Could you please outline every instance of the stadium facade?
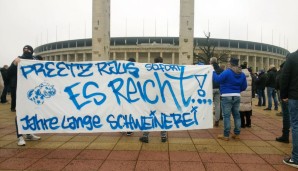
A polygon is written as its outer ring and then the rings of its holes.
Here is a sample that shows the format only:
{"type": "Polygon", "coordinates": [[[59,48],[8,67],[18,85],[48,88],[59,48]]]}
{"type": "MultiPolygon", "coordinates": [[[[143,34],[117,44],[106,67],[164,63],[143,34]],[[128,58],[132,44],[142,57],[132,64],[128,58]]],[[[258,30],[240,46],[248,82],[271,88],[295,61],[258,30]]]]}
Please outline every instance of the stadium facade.
{"type": "MultiPolygon", "coordinates": [[[[155,57],[160,56],[164,58],[164,63],[175,64],[181,64],[179,57],[179,37],[119,37],[110,39],[109,60],[126,60],[131,57],[135,58],[137,62],[146,63],[152,63],[155,57]]],[[[251,66],[254,72],[263,69],[267,70],[271,64],[273,64],[278,67],[285,60],[285,56],[290,52],[283,48],[276,46],[262,43],[238,40],[218,39],[211,39],[209,40],[215,44],[214,56],[218,57],[224,52],[228,52],[227,54],[229,58],[236,57],[240,59],[240,63],[247,61],[249,66],[251,66]]],[[[92,61],[92,39],[82,39],[62,41],[45,44],[34,49],[36,55],[41,55],[45,60],[52,61],[65,61],[69,62],[92,61]]],[[[203,55],[205,53],[199,48],[204,46],[207,38],[194,38],[194,53],[203,55]]]]}

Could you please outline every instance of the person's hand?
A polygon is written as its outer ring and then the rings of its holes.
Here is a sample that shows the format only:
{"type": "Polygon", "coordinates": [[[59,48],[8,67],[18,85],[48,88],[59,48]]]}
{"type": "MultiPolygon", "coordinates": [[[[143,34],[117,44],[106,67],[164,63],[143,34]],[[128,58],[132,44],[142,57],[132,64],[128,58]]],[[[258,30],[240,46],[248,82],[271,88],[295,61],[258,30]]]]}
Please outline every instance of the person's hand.
{"type": "Polygon", "coordinates": [[[18,57],[14,60],[13,64],[14,62],[14,65],[18,65],[19,61],[20,63],[20,58],[18,57]]]}
{"type": "Polygon", "coordinates": [[[282,99],[282,101],[287,102],[288,102],[288,98],[284,99],[282,99]]]}

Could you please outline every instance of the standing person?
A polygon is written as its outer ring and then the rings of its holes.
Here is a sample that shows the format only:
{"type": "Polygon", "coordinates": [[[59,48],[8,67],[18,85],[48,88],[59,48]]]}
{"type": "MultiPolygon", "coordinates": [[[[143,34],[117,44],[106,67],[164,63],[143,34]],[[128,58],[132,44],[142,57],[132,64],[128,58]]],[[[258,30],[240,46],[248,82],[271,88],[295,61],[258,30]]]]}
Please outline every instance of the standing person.
{"type": "Polygon", "coordinates": [[[0,93],[2,94],[4,87],[4,83],[1,72],[0,73],[0,93]]]}
{"type": "Polygon", "coordinates": [[[218,76],[214,70],[213,75],[213,80],[218,83],[220,84],[221,102],[221,106],[223,114],[224,128],[224,134],[218,135],[218,139],[223,139],[221,140],[229,141],[230,127],[231,129],[230,120],[230,116],[232,112],[232,116],[233,114],[235,128],[234,129],[234,135],[231,137],[238,140],[239,138],[241,126],[241,122],[239,110],[240,102],[240,93],[246,89],[247,87],[246,77],[239,66],[239,59],[235,58],[231,58],[230,61],[230,67],[224,71],[219,75],[218,76]]]}
{"type": "MultiPolygon", "coordinates": [[[[132,57],[127,60],[131,62],[136,62],[135,58],[132,58],[132,57]]],[[[128,136],[130,136],[134,133],[132,132],[126,132],[127,137],[128,136]]]]}
{"type": "Polygon", "coordinates": [[[274,110],[278,111],[278,102],[277,100],[275,87],[276,85],[275,80],[276,82],[276,74],[277,70],[274,65],[270,65],[267,74],[266,84],[267,92],[268,103],[268,107],[263,110],[271,110],[272,106],[272,98],[274,101],[274,106],[275,106],[274,110]]]}
{"type": "Polygon", "coordinates": [[[289,54],[285,63],[282,70],[280,89],[281,93],[281,98],[284,102],[288,102],[288,108],[290,116],[290,122],[292,129],[292,155],[290,158],[286,158],[282,161],[286,164],[293,167],[298,168],[298,87],[298,76],[297,78],[298,72],[298,49],[296,52],[289,54]]]}
{"type": "MultiPolygon", "coordinates": [[[[214,81],[213,82],[213,98],[215,110],[215,121],[214,126],[217,127],[219,126],[220,114],[221,113],[220,108],[220,93],[219,89],[220,85],[214,81]]],[[[210,57],[210,64],[214,66],[214,69],[217,75],[221,74],[223,71],[219,66],[217,62],[217,58],[216,57],[212,57],[211,59],[210,57]]]]}
{"type": "Polygon", "coordinates": [[[2,69],[1,67],[1,73],[4,83],[4,88],[2,93],[1,94],[1,103],[6,103],[7,101],[6,97],[7,95],[9,83],[8,77],[7,75],[8,65],[4,65],[2,69]]]}
{"type": "Polygon", "coordinates": [[[264,70],[260,70],[259,73],[256,78],[256,86],[258,98],[258,104],[255,106],[266,106],[265,88],[266,80],[266,76],[264,70]]]}
{"type": "MultiPolygon", "coordinates": [[[[148,143],[149,141],[149,132],[143,132],[143,136],[138,139],[142,142],[148,143]]],[[[161,142],[166,142],[167,140],[167,132],[165,131],[161,131],[161,142]]],[[[163,63],[163,58],[161,57],[157,57],[154,59],[154,63],[163,63]]]]}
{"type": "Polygon", "coordinates": [[[247,87],[244,92],[243,90],[240,95],[240,109],[241,123],[241,127],[243,128],[247,127],[251,127],[251,118],[250,118],[252,111],[252,79],[250,71],[247,68],[247,63],[243,63],[245,64],[241,65],[242,71],[245,75],[246,77],[247,87]]]}
{"type": "Polygon", "coordinates": [[[251,88],[252,98],[255,98],[256,90],[256,75],[252,72],[252,68],[250,67],[249,67],[246,69],[249,71],[251,78],[251,88]]]}
{"type": "MultiPolygon", "coordinates": [[[[282,136],[276,138],[276,141],[284,143],[289,143],[289,139],[290,125],[290,118],[288,108],[288,102],[286,101],[281,100],[282,113],[283,121],[282,136]]],[[[282,82],[281,83],[282,77],[281,73],[284,65],[284,63],[283,62],[280,66],[280,74],[277,78],[276,80],[278,84],[277,85],[277,89],[279,90],[280,96],[281,94],[280,89],[282,82]]]]}
{"type": "MultiPolygon", "coordinates": [[[[20,61],[20,59],[24,59],[31,60],[33,59],[33,49],[31,46],[27,45],[23,47],[23,52],[22,56],[20,56],[14,59],[14,61],[13,61],[8,69],[8,76],[10,80],[11,95],[12,99],[11,104],[11,110],[12,112],[16,112],[16,100],[17,82],[17,66],[20,61]]],[[[24,146],[26,143],[22,134],[19,134],[18,130],[17,119],[18,118],[15,118],[16,130],[18,141],[18,145],[20,146],[24,146]]],[[[25,136],[26,140],[37,140],[41,139],[41,138],[33,134],[28,134],[25,136]]]]}

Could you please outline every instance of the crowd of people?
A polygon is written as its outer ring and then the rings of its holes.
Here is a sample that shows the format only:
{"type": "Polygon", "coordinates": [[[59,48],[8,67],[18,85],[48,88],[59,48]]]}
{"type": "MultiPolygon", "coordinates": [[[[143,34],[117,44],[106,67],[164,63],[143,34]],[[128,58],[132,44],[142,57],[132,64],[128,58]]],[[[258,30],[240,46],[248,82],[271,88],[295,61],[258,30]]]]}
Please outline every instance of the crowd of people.
{"type": "MultiPolygon", "coordinates": [[[[292,156],[283,160],[285,164],[298,168],[298,80],[298,55],[298,51],[287,55],[285,62],[281,65],[279,71],[274,65],[270,65],[268,72],[261,70],[254,74],[251,69],[247,65],[247,61],[239,66],[239,58],[231,58],[226,68],[224,65],[219,66],[216,56],[210,59],[210,65],[214,67],[213,78],[213,99],[215,117],[214,126],[218,127],[222,115],[223,123],[223,134],[218,135],[218,139],[229,141],[230,137],[231,122],[230,119],[232,113],[234,121],[234,129],[231,137],[234,139],[240,139],[241,128],[250,128],[252,125],[251,121],[252,111],[252,99],[257,94],[258,100],[257,107],[266,106],[266,96],[267,98],[267,106],[264,110],[272,111],[272,99],[274,104],[274,110],[278,111],[279,103],[281,104],[281,113],[276,114],[283,117],[283,124],[282,135],[275,140],[284,143],[289,143],[289,133],[291,127],[292,133],[292,141],[293,147],[292,152],[292,156]]],[[[16,112],[17,70],[17,66],[21,59],[34,60],[42,60],[42,56],[33,56],[33,49],[30,45],[23,46],[23,54],[14,59],[10,66],[5,65],[1,68],[0,79],[0,85],[1,103],[8,103],[7,97],[7,93],[10,92],[11,98],[11,112],[16,112]]],[[[24,135],[19,134],[17,122],[15,119],[16,127],[16,132],[19,146],[23,146],[26,144],[25,140],[40,140],[40,137],[32,134],[24,135]]],[[[145,143],[149,143],[149,132],[144,132],[142,137],[138,140],[145,143]]],[[[161,131],[161,142],[165,142],[168,140],[166,131],[161,131]]],[[[156,57],[154,63],[163,63],[163,57],[156,57]]],[[[135,59],[131,58],[127,61],[135,62],[135,59]]],[[[133,132],[127,132],[129,137],[133,132]]]]}

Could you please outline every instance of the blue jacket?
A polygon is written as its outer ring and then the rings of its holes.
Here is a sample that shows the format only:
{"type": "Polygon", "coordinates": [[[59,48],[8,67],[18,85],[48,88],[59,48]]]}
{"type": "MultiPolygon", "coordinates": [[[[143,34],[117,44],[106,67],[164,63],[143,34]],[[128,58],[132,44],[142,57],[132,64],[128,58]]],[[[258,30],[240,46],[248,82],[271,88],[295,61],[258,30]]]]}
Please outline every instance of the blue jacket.
{"type": "Polygon", "coordinates": [[[242,71],[241,73],[241,68],[234,69],[236,68],[236,67],[233,69],[229,68],[224,71],[219,75],[218,76],[214,70],[213,75],[213,81],[219,83],[220,85],[220,90],[221,94],[235,93],[239,93],[239,94],[247,88],[247,83],[245,74],[242,71]]]}

